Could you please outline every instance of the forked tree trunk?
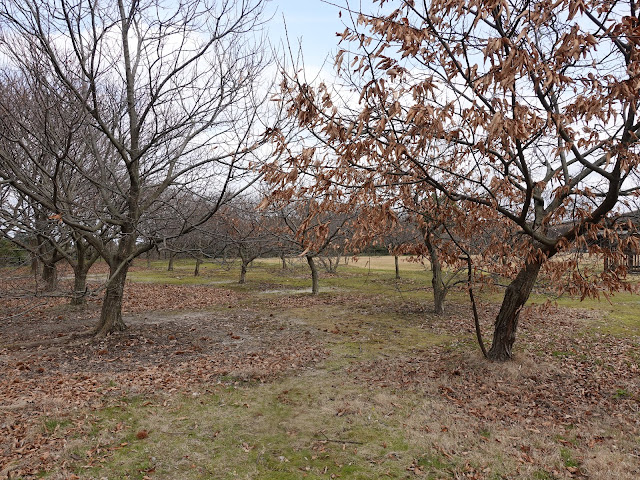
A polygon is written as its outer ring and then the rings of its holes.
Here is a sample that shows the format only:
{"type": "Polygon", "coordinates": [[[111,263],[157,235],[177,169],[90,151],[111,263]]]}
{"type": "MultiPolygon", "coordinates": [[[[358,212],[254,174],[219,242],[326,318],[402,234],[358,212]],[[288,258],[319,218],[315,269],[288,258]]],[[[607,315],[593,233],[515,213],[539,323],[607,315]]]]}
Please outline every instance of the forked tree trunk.
{"type": "Polygon", "coordinates": [[[512,348],[515,341],[520,312],[528,299],[531,293],[541,267],[539,262],[527,264],[524,268],[522,268],[514,280],[508,286],[499,312],[494,325],[493,343],[488,353],[488,359],[495,361],[509,361],[512,357],[512,348]]]}
{"type": "Polygon", "coordinates": [[[312,294],[316,295],[319,291],[318,278],[318,273],[316,265],[313,256],[307,255],[306,258],[311,271],[312,281],[312,294]]]}
{"type": "Polygon", "coordinates": [[[126,326],[122,318],[122,311],[123,293],[129,265],[125,265],[117,274],[116,272],[118,264],[110,267],[109,285],[106,290],[99,323],[95,330],[95,336],[102,337],[111,333],[125,330],[126,326]]]}
{"type": "Polygon", "coordinates": [[[395,279],[398,280],[402,277],[400,277],[399,264],[399,259],[398,255],[395,255],[394,257],[395,269],[395,279]]]}

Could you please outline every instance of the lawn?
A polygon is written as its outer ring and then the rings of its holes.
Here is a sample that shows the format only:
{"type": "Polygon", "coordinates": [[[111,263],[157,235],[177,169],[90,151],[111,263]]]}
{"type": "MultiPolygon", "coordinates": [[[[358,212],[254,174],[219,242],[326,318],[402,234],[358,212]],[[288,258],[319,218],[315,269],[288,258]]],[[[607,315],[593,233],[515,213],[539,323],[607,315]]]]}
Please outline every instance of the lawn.
{"type": "MultiPolygon", "coordinates": [[[[3,282],[2,310],[8,312],[0,327],[0,478],[101,479],[284,479],[459,478],[490,479],[637,478],[640,474],[640,336],[640,321],[636,315],[637,297],[626,293],[601,303],[564,298],[549,306],[540,294],[522,315],[514,362],[494,365],[481,358],[464,290],[451,292],[445,316],[432,315],[430,277],[422,264],[401,261],[401,279],[395,280],[393,257],[363,257],[340,266],[336,274],[322,274],[320,296],[307,294],[310,282],[306,265],[296,258],[283,270],[278,259],[255,261],[243,285],[238,284],[239,266],[204,263],[195,278],[193,262],[177,261],[173,272],[166,271],[166,262],[138,263],[131,271],[123,305],[128,331],[97,341],[71,335],[92,325],[98,314],[99,298],[92,299],[86,309],[71,309],[64,298],[10,299],[7,293],[13,282],[3,282]]],[[[499,293],[483,292],[480,312],[485,339],[488,343],[499,293]]]]}

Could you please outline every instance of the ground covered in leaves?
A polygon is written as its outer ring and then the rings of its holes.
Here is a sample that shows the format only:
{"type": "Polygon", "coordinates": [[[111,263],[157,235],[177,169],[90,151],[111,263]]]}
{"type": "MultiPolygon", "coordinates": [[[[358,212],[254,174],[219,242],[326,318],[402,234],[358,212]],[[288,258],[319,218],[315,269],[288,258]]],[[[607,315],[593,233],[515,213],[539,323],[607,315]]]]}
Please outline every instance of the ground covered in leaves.
{"type": "MultiPolygon", "coordinates": [[[[432,315],[427,290],[410,295],[425,278],[408,278],[399,283],[382,275],[369,287],[316,295],[271,292],[275,275],[268,273],[269,283],[257,281],[251,287],[133,282],[127,285],[124,313],[128,331],[97,340],[80,334],[93,326],[99,314],[99,298],[91,299],[85,309],[69,307],[65,297],[27,295],[32,285],[27,277],[2,284],[0,300],[0,478],[404,478],[546,479],[561,478],[640,478],[640,339],[635,330],[613,335],[607,328],[612,321],[602,311],[577,308],[532,308],[523,313],[515,362],[499,365],[486,362],[478,352],[467,306],[453,298],[444,317],[432,315]]],[[[486,332],[498,306],[489,302],[481,310],[486,332]]]]}

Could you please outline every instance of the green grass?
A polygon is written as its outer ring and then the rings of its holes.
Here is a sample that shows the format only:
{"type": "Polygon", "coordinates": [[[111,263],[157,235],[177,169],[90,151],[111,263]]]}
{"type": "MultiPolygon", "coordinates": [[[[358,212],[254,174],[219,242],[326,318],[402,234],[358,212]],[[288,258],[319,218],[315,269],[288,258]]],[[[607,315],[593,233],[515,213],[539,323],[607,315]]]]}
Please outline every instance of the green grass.
{"type": "Polygon", "coordinates": [[[574,458],[572,451],[567,448],[562,447],[560,450],[560,455],[562,460],[565,467],[576,468],[580,466],[580,462],[574,458]]]}
{"type": "Polygon", "coordinates": [[[409,408],[396,418],[385,416],[383,405],[377,410],[364,410],[360,387],[345,384],[332,385],[329,378],[286,378],[270,384],[248,384],[233,388],[217,386],[209,393],[196,397],[183,396],[174,400],[169,408],[147,406],[140,402],[121,403],[117,406],[96,411],[92,422],[100,426],[88,444],[101,443],[109,453],[97,467],[83,470],[79,465],[76,472],[101,477],[108,473],[108,478],[126,478],[141,479],[151,468],[158,478],[301,478],[302,473],[308,478],[379,478],[385,474],[390,478],[402,478],[407,463],[398,461],[399,456],[408,459],[419,452],[422,446],[410,444],[403,433],[402,417],[411,413],[409,408]],[[148,438],[138,439],[135,434],[143,428],[149,432],[148,438]]]}
{"type": "Polygon", "coordinates": [[[49,434],[52,434],[64,429],[72,423],[70,419],[66,418],[65,419],[51,418],[45,418],[43,423],[45,431],[49,434]]]}

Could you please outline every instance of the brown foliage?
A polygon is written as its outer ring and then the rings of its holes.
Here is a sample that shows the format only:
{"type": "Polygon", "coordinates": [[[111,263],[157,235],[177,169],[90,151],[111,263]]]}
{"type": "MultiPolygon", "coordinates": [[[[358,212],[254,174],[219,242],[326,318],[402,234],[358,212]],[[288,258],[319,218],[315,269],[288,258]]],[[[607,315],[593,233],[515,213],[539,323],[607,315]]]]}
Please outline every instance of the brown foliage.
{"type": "MultiPolygon", "coordinates": [[[[274,137],[289,162],[266,169],[267,177],[282,193],[295,188],[290,177],[308,176],[305,191],[353,205],[376,205],[388,220],[393,218],[392,206],[404,208],[421,216],[438,210],[438,196],[461,206],[440,211],[457,237],[466,241],[484,234],[483,267],[514,279],[520,274],[534,275],[520,284],[532,285],[539,270],[551,277],[558,289],[586,296],[598,296],[601,292],[628,289],[622,253],[637,249],[633,223],[624,228],[618,219],[635,207],[639,162],[637,109],[640,105],[640,50],[635,39],[638,25],[635,2],[563,1],[559,2],[403,1],[393,3],[380,0],[382,15],[352,12],[353,26],[340,35],[342,46],[335,61],[342,83],[332,87],[324,83],[310,85],[297,73],[282,82],[282,99],[301,129],[312,133],[306,145],[293,148],[279,134],[274,137]],[[597,264],[582,262],[584,251],[610,259],[615,269],[602,271],[597,264]],[[559,263],[548,260],[560,252],[573,254],[559,263]]],[[[519,311],[530,292],[507,295],[498,323],[515,334],[519,311]]],[[[511,356],[509,344],[493,358],[504,359],[511,356]]]]}

